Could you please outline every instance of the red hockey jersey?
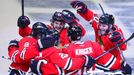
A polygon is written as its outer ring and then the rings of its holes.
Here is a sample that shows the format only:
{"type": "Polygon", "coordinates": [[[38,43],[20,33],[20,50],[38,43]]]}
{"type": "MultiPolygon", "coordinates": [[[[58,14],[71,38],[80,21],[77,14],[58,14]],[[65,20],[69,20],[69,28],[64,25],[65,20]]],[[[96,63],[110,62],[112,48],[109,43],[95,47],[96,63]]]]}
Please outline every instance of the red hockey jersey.
{"type": "Polygon", "coordinates": [[[11,67],[16,69],[19,70],[26,72],[27,72],[29,68],[30,60],[37,56],[38,56],[37,43],[36,39],[31,37],[32,36],[28,36],[23,38],[19,41],[19,48],[12,46],[10,47],[8,51],[9,51],[8,54],[10,59],[13,61],[11,65],[10,64],[11,67]]]}
{"type": "MultiPolygon", "coordinates": [[[[98,25],[99,21],[97,15],[95,14],[90,10],[89,9],[86,13],[82,14],[83,13],[77,13],[80,14],[85,20],[89,21],[93,28],[95,33],[96,41],[97,42],[101,42],[102,43],[105,50],[107,50],[115,46],[116,44],[112,42],[111,42],[109,38],[110,34],[104,36],[100,36],[98,32],[99,30],[98,25]]],[[[110,52],[111,53],[119,59],[121,59],[120,53],[118,49],[116,49],[110,52]]],[[[115,25],[116,29],[116,31],[122,34],[122,37],[124,41],[125,39],[121,29],[119,28],[115,25]]],[[[124,44],[120,46],[121,51],[122,50],[126,50],[126,44],[124,44]]]]}
{"type": "Polygon", "coordinates": [[[80,57],[70,58],[69,55],[62,52],[54,47],[52,47],[45,49],[41,52],[38,52],[38,48],[37,41],[36,39],[30,36],[26,37],[25,37],[20,40],[19,44],[19,48],[17,48],[13,46],[12,45],[9,49],[9,56],[12,61],[13,59],[13,64],[12,62],[11,67],[19,70],[27,72],[29,68],[29,66],[31,59],[37,59],[38,56],[38,59],[43,59],[47,60],[48,64],[44,64],[42,68],[43,69],[42,72],[43,70],[43,75],[56,74],[62,74],[65,72],[62,70],[64,69],[65,69],[68,70],[68,69],[71,70],[80,69],[83,65],[85,61],[84,62],[85,58],[84,57],[80,57]],[[60,69],[62,68],[63,68],[63,69],[60,69]]]}
{"type": "MultiPolygon", "coordinates": [[[[69,44],[69,46],[62,50],[66,53],[69,54],[70,57],[76,57],[84,55],[88,55],[93,57],[94,58],[95,58],[104,52],[104,50],[102,50],[102,49],[98,43],[92,42],[90,41],[82,42],[78,41],[80,42],[74,42],[76,43],[69,44]]],[[[109,53],[107,53],[107,54],[103,56],[96,61],[97,64],[105,66],[105,68],[106,68],[110,70],[115,70],[120,69],[120,64],[121,64],[120,60],[119,60],[111,54],[109,53]]],[[[87,69],[84,70],[84,69],[84,68],[80,70],[82,71],[78,71],[78,75],[80,72],[84,72],[81,74],[83,74],[89,70],[87,69]]]]}
{"type": "Polygon", "coordinates": [[[29,68],[29,64],[31,63],[25,61],[20,58],[19,53],[19,49],[16,47],[12,46],[11,45],[9,49],[8,47],[8,55],[11,61],[14,61],[10,64],[10,68],[12,68],[26,72],[27,72],[29,68]]]}
{"type": "MultiPolygon", "coordinates": [[[[66,53],[62,52],[62,50],[58,50],[54,47],[50,47],[50,48],[45,49],[41,52],[42,56],[41,54],[42,58],[43,59],[47,60],[47,61],[52,63],[55,64],[56,69],[54,70],[57,71],[58,75],[60,74],[64,74],[64,70],[77,70],[81,68],[82,68],[82,67],[85,62],[84,60],[86,59],[82,56],[78,57],[73,57],[69,58],[71,57],[66,53]]],[[[50,72],[49,71],[48,69],[48,72],[46,72],[45,68],[46,70],[45,65],[47,64],[44,64],[44,66],[42,66],[43,75],[46,75],[46,73],[50,72]]],[[[50,71],[51,73],[51,70],[50,71]]]]}

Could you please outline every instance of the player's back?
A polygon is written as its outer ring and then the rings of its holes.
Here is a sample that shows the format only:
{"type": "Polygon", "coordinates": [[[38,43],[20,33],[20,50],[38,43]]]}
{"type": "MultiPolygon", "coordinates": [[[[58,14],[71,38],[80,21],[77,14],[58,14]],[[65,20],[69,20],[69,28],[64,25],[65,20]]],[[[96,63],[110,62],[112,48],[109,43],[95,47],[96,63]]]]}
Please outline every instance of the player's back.
{"type": "Polygon", "coordinates": [[[99,53],[95,50],[98,48],[93,48],[98,46],[96,45],[95,47],[94,43],[95,42],[93,42],[89,40],[89,41],[82,42],[80,41],[74,43],[68,44],[70,45],[62,50],[67,53],[72,57],[75,57],[83,55],[89,55],[93,57],[97,57],[95,56],[99,54],[96,53],[99,53]]]}

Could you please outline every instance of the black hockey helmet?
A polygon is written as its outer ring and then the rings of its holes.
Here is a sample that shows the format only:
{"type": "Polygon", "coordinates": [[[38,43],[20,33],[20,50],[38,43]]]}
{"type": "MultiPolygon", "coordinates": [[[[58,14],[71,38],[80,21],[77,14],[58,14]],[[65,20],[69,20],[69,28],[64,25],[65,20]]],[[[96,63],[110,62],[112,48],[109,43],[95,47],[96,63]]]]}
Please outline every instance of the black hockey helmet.
{"type": "Polygon", "coordinates": [[[46,36],[49,32],[49,31],[48,27],[43,23],[41,22],[37,22],[33,24],[32,29],[32,35],[37,38],[38,37],[46,37],[46,36]]]}
{"type": "Polygon", "coordinates": [[[58,12],[56,11],[52,17],[52,20],[55,21],[59,21],[64,22],[63,18],[61,17],[63,16],[62,12],[58,12]]]}
{"type": "Polygon", "coordinates": [[[20,16],[17,21],[17,25],[20,27],[24,28],[30,24],[30,21],[28,17],[26,16],[20,16]]]}
{"type": "Polygon", "coordinates": [[[68,35],[69,39],[73,41],[80,40],[82,35],[82,29],[78,26],[70,26],[68,29],[68,35]]]}
{"type": "Polygon", "coordinates": [[[70,23],[76,21],[74,20],[78,20],[78,18],[76,18],[76,17],[73,12],[72,12],[68,10],[62,10],[63,16],[63,18],[66,23],[70,23]]]}
{"type": "Polygon", "coordinates": [[[108,13],[104,14],[99,18],[99,23],[109,25],[113,25],[114,23],[114,19],[113,15],[107,14],[108,13]]]}

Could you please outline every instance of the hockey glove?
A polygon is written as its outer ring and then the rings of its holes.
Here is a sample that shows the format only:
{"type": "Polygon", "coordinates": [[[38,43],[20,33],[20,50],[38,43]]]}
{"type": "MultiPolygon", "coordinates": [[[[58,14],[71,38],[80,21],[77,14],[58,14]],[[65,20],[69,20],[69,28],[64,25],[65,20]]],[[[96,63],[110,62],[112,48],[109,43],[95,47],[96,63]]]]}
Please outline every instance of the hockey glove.
{"type": "Polygon", "coordinates": [[[9,75],[25,75],[25,73],[19,70],[13,69],[11,69],[9,75]]]}
{"type": "Polygon", "coordinates": [[[72,1],[70,4],[72,7],[77,9],[77,12],[82,13],[86,13],[88,10],[87,5],[80,1],[72,1]]]}
{"type": "Polygon", "coordinates": [[[18,27],[23,28],[27,27],[30,23],[30,21],[28,17],[26,16],[21,16],[18,18],[17,25],[18,27]]]}
{"type": "Polygon", "coordinates": [[[51,33],[48,35],[46,36],[51,37],[52,37],[56,40],[59,40],[59,33],[55,30],[50,30],[51,33]]]}
{"type": "Polygon", "coordinates": [[[40,75],[42,73],[41,68],[43,64],[47,64],[47,61],[45,60],[31,60],[30,66],[31,72],[36,73],[34,74],[40,75]]]}
{"type": "Polygon", "coordinates": [[[126,74],[130,74],[131,75],[132,73],[132,67],[131,69],[130,65],[123,61],[121,65],[121,67],[122,73],[126,75],[126,74]]]}
{"type": "Polygon", "coordinates": [[[78,22],[75,21],[75,22],[68,23],[69,26],[72,27],[77,27],[79,25],[78,22]]]}
{"type": "Polygon", "coordinates": [[[118,44],[124,41],[123,40],[121,33],[117,32],[113,32],[109,37],[110,41],[114,43],[118,44]]]}
{"type": "Polygon", "coordinates": [[[39,49],[38,49],[40,52],[44,49],[51,47],[53,47],[55,45],[56,39],[53,37],[44,37],[38,40],[38,45],[39,49]]]}
{"type": "Polygon", "coordinates": [[[9,42],[8,51],[11,46],[19,47],[18,43],[20,42],[16,39],[14,40],[12,40],[9,42]]]}
{"type": "Polygon", "coordinates": [[[85,59],[85,64],[82,66],[85,67],[91,68],[95,63],[95,60],[90,56],[84,55],[85,59]]]}

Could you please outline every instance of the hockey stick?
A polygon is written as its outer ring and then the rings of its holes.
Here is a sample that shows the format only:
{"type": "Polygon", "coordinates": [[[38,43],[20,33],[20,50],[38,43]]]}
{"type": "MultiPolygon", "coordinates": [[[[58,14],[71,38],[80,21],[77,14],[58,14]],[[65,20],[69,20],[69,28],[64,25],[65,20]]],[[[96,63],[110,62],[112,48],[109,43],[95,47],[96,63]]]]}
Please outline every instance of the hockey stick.
{"type": "Polygon", "coordinates": [[[22,7],[21,5],[22,9],[21,7],[22,11],[22,16],[24,16],[24,0],[21,1],[22,7]]]}
{"type": "Polygon", "coordinates": [[[1,58],[8,60],[10,60],[10,59],[4,56],[1,56],[1,58]]]}
{"type": "MultiPolygon", "coordinates": [[[[123,53],[118,46],[117,48],[120,53],[120,55],[124,62],[125,61],[126,61],[125,57],[124,57],[123,53]]],[[[102,11],[103,15],[105,14],[104,10],[101,4],[99,3],[98,3],[102,11]]]]}
{"type": "Polygon", "coordinates": [[[120,53],[120,55],[123,61],[127,61],[126,60],[124,56],[123,53],[118,46],[117,50],[118,49],[120,53]]]}
{"type": "Polygon", "coordinates": [[[116,48],[117,48],[123,44],[134,38],[134,32],[128,39],[123,42],[119,44],[118,44],[112,48],[111,48],[105,52],[96,57],[95,60],[97,60],[103,56],[116,48]]]}
{"type": "Polygon", "coordinates": [[[103,15],[105,15],[104,9],[103,8],[101,4],[99,3],[98,3],[102,11],[103,15]]]}

